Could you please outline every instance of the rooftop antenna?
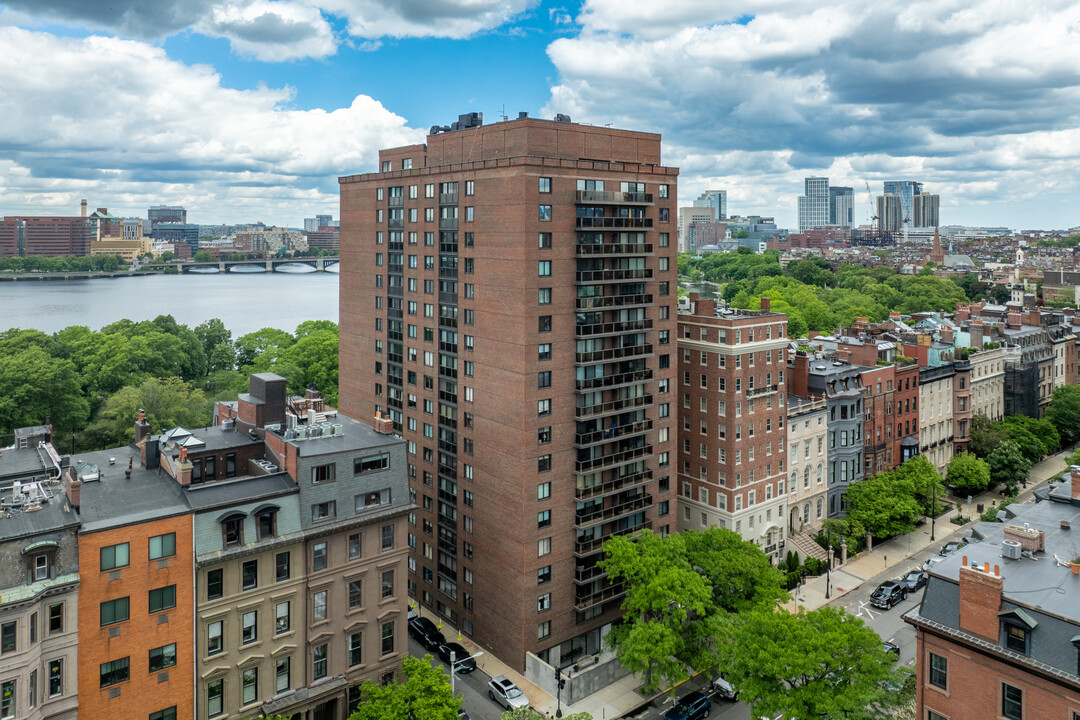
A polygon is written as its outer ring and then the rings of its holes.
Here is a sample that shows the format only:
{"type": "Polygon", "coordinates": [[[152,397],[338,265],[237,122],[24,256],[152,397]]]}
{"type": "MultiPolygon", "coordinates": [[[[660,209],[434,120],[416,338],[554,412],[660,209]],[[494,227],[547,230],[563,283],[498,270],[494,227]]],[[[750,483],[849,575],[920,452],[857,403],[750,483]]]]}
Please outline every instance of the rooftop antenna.
{"type": "Polygon", "coordinates": [[[505,103],[502,104],[500,113],[503,121],[507,121],[508,117],[505,112],[505,103]]]}

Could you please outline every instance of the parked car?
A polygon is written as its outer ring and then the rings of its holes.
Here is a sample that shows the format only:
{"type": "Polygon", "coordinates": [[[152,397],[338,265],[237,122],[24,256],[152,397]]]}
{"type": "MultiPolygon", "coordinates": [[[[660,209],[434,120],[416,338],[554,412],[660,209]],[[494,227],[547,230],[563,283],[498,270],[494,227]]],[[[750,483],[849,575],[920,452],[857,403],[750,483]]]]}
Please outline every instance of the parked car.
{"type": "Polygon", "coordinates": [[[446,642],[445,638],[432,621],[425,617],[416,617],[408,621],[408,631],[410,636],[425,647],[428,650],[436,650],[446,642]]]}
{"type": "Polygon", "coordinates": [[[928,574],[924,571],[909,571],[900,582],[909,593],[915,591],[926,585],[928,581],[928,574]]]}
{"type": "Polygon", "coordinates": [[[507,709],[512,710],[529,706],[529,701],[527,697],[510,679],[503,675],[497,675],[491,679],[488,685],[488,692],[489,698],[507,709]]]}
{"type": "Polygon", "coordinates": [[[877,587],[870,597],[870,601],[873,606],[883,609],[889,609],[906,598],[907,592],[903,586],[896,582],[892,581],[886,581],[877,587]]]}
{"type": "Polygon", "coordinates": [[[960,540],[958,541],[951,541],[946,543],[942,548],[939,554],[946,557],[954,553],[968,544],[966,540],[960,540]]]}
{"type": "Polygon", "coordinates": [[[883,643],[883,648],[886,653],[890,653],[894,655],[899,659],[900,653],[900,648],[896,644],[887,641],[883,643]]]}
{"type": "Polygon", "coordinates": [[[731,684],[722,677],[718,676],[711,684],[714,697],[718,697],[725,700],[729,700],[733,701],[737,699],[737,692],[731,684]]]}
{"type": "Polygon", "coordinates": [[[456,671],[460,674],[468,673],[476,670],[477,666],[475,660],[471,657],[469,652],[461,645],[455,642],[441,644],[438,649],[438,654],[441,659],[449,665],[451,661],[451,652],[453,654],[456,671]]]}
{"type": "Polygon", "coordinates": [[[946,559],[944,556],[938,555],[929,558],[922,566],[923,571],[928,571],[934,567],[937,564],[944,561],[946,559]]]}
{"type": "Polygon", "coordinates": [[[711,705],[709,698],[699,691],[694,691],[685,696],[670,710],[665,715],[665,720],[700,720],[709,716],[711,705]]]}

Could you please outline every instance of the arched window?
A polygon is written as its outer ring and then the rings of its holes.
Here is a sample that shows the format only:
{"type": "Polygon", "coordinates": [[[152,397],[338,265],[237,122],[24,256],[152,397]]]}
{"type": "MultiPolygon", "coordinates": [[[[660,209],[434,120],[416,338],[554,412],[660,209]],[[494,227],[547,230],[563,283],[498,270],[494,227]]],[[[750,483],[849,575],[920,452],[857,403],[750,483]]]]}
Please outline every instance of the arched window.
{"type": "Polygon", "coordinates": [[[254,514],[256,521],[257,539],[262,540],[268,538],[277,537],[276,518],[278,511],[278,507],[274,506],[264,506],[256,510],[254,514]]]}
{"type": "Polygon", "coordinates": [[[819,462],[817,466],[817,484],[821,484],[823,480],[823,464],[819,462]]]}
{"type": "Polygon", "coordinates": [[[818,498],[816,505],[816,518],[820,520],[822,516],[823,504],[822,499],[818,498]]]}
{"type": "Polygon", "coordinates": [[[804,470],[804,488],[810,488],[811,473],[810,466],[806,466],[804,470]]]}
{"type": "MultiPolygon", "coordinates": [[[[807,502],[804,507],[803,518],[803,523],[808,523],[810,518],[810,504],[811,503],[807,502]]],[[[820,499],[819,502],[820,504],[820,499]]]]}
{"type": "Polygon", "coordinates": [[[224,548],[236,547],[243,544],[244,540],[244,532],[243,528],[245,515],[240,513],[235,513],[225,517],[221,521],[224,548]]]}

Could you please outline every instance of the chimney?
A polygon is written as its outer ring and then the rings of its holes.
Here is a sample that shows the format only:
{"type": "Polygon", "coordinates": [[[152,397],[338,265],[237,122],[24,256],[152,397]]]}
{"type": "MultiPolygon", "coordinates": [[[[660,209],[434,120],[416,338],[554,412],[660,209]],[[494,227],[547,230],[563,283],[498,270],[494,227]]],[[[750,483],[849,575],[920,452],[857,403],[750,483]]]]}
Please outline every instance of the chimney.
{"type": "Polygon", "coordinates": [[[794,358],[794,366],[789,378],[790,382],[789,386],[791,393],[799,397],[808,397],[808,385],[809,355],[804,351],[796,351],[794,358]]]}
{"type": "Polygon", "coordinates": [[[373,429],[378,433],[385,435],[389,435],[393,433],[393,421],[387,416],[383,416],[382,411],[376,413],[376,416],[373,425],[373,429]]]}
{"type": "Polygon", "coordinates": [[[1008,328],[1019,329],[1022,324],[1021,313],[1017,310],[1010,309],[1007,318],[1006,325],[1008,328]]]}
{"type": "Polygon", "coordinates": [[[76,474],[74,468],[68,467],[64,470],[65,489],[66,495],[69,503],[77,512],[81,503],[81,483],[76,474]]]}
{"type": "Polygon", "coordinates": [[[955,315],[957,321],[965,321],[969,320],[970,316],[970,308],[966,305],[958,305],[956,311],[956,317],[955,315]]]}
{"type": "Polygon", "coordinates": [[[697,300],[694,305],[694,315],[701,317],[713,317],[715,314],[715,300],[702,298],[697,300]]]}
{"type": "Polygon", "coordinates": [[[1001,598],[1003,582],[998,566],[994,565],[992,573],[989,563],[985,563],[982,569],[969,565],[967,556],[963,556],[963,564],[959,573],[959,624],[961,629],[996,643],[999,637],[999,621],[998,614],[1001,608],[1001,598]]]}
{"type": "Polygon", "coordinates": [[[1040,313],[1038,309],[1030,309],[1028,312],[1027,323],[1031,325],[1038,326],[1041,324],[1041,317],[1040,313]]]}
{"type": "Polygon", "coordinates": [[[951,345],[953,342],[953,332],[951,328],[942,328],[940,332],[941,340],[942,342],[947,343],[951,345]]]}
{"type": "Polygon", "coordinates": [[[765,312],[769,312],[771,305],[771,301],[769,297],[763,296],[760,301],[761,305],[760,307],[761,311],[765,312]]]}
{"type": "Polygon", "coordinates": [[[890,311],[889,315],[889,319],[895,321],[899,321],[901,318],[901,314],[896,311],[890,311]]]}
{"type": "Polygon", "coordinates": [[[87,216],[87,206],[88,204],[86,199],[81,199],[81,217],[86,218],[87,216]]]}
{"type": "Polygon", "coordinates": [[[150,435],[150,426],[146,418],[146,414],[144,409],[139,409],[138,414],[137,421],[135,425],[135,440],[136,444],[150,435]]]}
{"type": "Polygon", "coordinates": [[[1033,552],[1045,552],[1045,535],[1044,531],[1034,529],[1027,525],[1022,526],[1013,524],[1009,524],[1004,527],[1003,535],[1006,540],[1012,540],[1020,543],[1022,550],[1033,552]]]}
{"type": "Polygon", "coordinates": [[[1073,465],[1071,468],[1071,499],[1080,501],[1080,465],[1073,465]]]}

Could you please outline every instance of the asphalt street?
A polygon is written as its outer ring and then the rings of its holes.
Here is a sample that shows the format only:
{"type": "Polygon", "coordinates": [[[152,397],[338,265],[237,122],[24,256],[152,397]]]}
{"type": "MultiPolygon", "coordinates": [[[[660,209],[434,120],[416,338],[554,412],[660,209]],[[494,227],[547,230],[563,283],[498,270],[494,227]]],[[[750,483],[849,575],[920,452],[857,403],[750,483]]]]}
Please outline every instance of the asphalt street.
{"type": "MultiPolygon", "coordinates": [[[[490,678],[483,670],[478,669],[472,672],[464,674],[458,673],[454,680],[456,692],[463,697],[463,708],[468,714],[471,720],[499,720],[503,708],[492,701],[487,696],[487,685],[490,678]]],[[[448,674],[449,670],[447,664],[441,661],[436,652],[428,652],[410,636],[409,641],[409,653],[415,657],[422,657],[430,654],[434,663],[441,666],[448,674]]]]}

